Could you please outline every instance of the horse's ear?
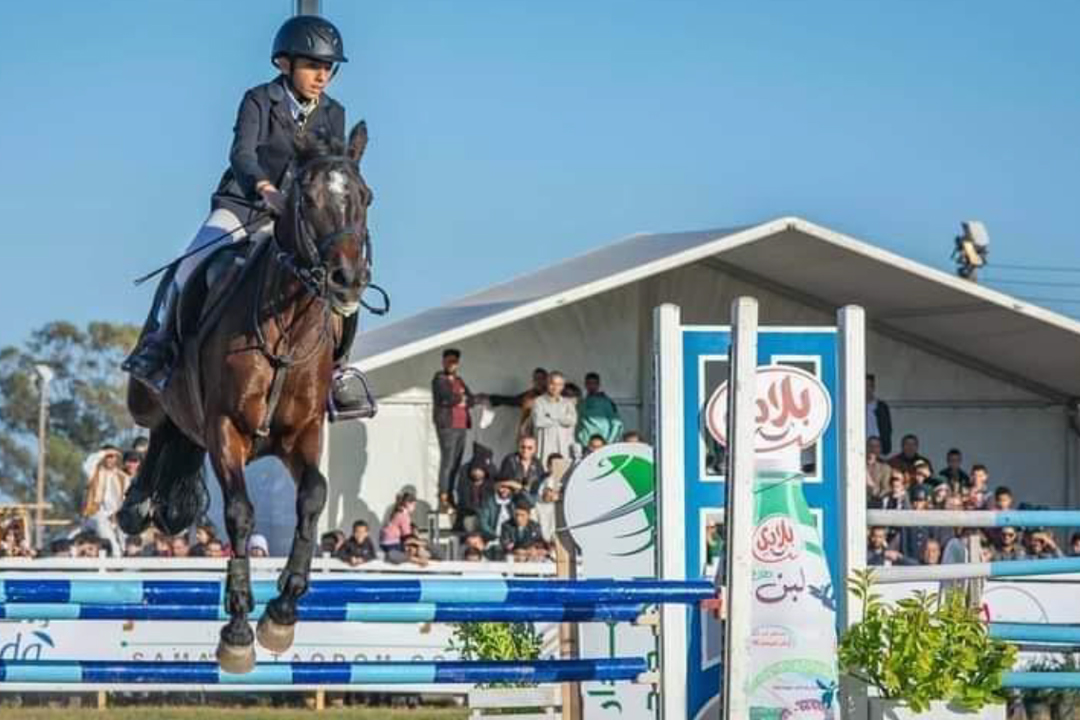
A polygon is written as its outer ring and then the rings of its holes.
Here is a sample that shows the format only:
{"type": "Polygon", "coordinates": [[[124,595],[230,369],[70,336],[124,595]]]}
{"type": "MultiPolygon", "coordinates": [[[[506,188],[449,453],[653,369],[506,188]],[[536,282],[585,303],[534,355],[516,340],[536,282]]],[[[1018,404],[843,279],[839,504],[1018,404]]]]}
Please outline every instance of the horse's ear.
{"type": "Polygon", "coordinates": [[[358,165],[359,165],[368,141],[368,134],[365,120],[360,120],[350,132],[348,143],[348,156],[358,165]]]}

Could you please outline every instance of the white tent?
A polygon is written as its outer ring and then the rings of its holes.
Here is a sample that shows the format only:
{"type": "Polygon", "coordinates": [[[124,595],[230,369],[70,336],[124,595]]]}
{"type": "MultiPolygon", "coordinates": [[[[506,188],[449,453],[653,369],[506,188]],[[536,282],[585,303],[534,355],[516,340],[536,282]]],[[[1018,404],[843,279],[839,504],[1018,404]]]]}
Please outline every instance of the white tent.
{"type": "MultiPolygon", "coordinates": [[[[990,468],[991,483],[1011,485],[1018,500],[1058,506],[1077,504],[1077,445],[1072,398],[1080,395],[1080,323],[996,291],[922,265],[799,218],[787,217],[746,228],[636,236],[363,334],[354,349],[353,363],[370,374],[382,404],[374,421],[335,425],[330,438],[331,502],[324,520],[330,527],[344,527],[357,517],[379,522],[400,487],[411,484],[430,503],[436,498],[437,443],[431,420],[430,382],[445,346],[459,347],[463,353],[463,376],[475,392],[510,394],[527,388],[533,367],[560,369],[579,384],[586,371],[597,370],[627,423],[650,439],[652,308],[665,301],[681,305],[686,323],[725,324],[731,298],[745,293],[759,298],[762,325],[830,325],[837,307],[852,303],[865,307],[868,317],[868,369],[877,375],[878,396],[891,403],[895,428],[894,445],[908,431],[920,436],[922,453],[939,466],[950,446],[965,450],[965,463],[982,462],[990,468]]],[[[505,408],[481,439],[500,456],[510,451],[517,409],[505,408]]]]}

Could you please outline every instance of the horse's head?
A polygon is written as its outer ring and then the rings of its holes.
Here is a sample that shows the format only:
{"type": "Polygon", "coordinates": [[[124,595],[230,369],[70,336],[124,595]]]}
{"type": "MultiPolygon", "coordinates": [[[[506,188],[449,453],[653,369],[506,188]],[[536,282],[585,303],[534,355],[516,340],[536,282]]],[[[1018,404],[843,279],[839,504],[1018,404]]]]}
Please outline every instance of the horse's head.
{"type": "Polygon", "coordinates": [[[276,235],[281,248],[298,260],[298,274],[309,288],[323,294],[333,311],[343,316],[352,315],[360,309],[362,292],[371,280],[371,244],[367,226],[367,210],[374,196],[361,176],[359,164],[367,143],[366,124],[361,121],[352,129],[346,148],[338,141],[304,136],[297,141],[296,169],[286,211],[279,220],[276,235]]]}

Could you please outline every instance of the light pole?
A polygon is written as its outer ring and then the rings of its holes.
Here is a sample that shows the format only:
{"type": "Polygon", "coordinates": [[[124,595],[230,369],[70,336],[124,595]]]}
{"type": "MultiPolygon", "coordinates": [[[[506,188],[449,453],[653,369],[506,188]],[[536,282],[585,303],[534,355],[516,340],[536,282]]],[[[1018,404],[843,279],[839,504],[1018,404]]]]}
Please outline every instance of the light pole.
{"type": "Polygon", "coordinates": [[[49,396],[49,388],[55,372],[47,365],[37,363],[34,367],[38,380],[39,398],[40,396],[38,423],[38,459],[36,485],[35,531],[35,548],[41,551],[44,541],[44,498],[46,471],[47,428],[48,422],[49,396]]]}

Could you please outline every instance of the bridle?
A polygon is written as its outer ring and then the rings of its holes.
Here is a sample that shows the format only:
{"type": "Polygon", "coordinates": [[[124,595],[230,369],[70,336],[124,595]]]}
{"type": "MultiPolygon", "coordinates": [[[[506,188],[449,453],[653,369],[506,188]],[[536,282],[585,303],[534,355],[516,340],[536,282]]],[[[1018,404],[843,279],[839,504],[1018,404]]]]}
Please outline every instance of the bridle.
{"type": "MultiPolygon", "coordinates": [[[[267,437],[269,425],[281,396],[288,370],[293,367],[306,364],[322,350],[331,334],[331,318],[334,311],[330,299],[328,251],[338,242],[350,236],[361,238],[362,268],[361,307],[378,316],[389,312],[390,300],[385,290],[370,281],[373,264],[371,235],[366,226],[357,222],[321,236],[315,234],[311,223],[305,216],[300,187],[293,187],[291,193],[292,230],[293,250],[283,248],[278,241],[277,226],[269,241],[269,261],[264,264],[253,308],[253,323],[257,349],[266,357],[274,372],[263,420],[255,434],[260,437],[267,437]],[[269,273],[274,265],[283,269],[298,279],[305,291],[322,307],[320,337],[302,357],[295,357],[291,348],[282,353],[268,342],[262,326],[263,296],[269,273]],[[375,289],[382,297],[381,307],[373,307],[363,300],[363,292],[369,288],[375,289]]],[[[344,163],[354,167],[355,161],[347,155],[319,155],[298,168],[294,176],[301,179],[311,166],[318,163],[344,163]]],[[[269,313],[279,332],[279,343],[288,338],[292,327],[307,311],[302,309],[289,327],[285,327],[273,300],[269,313]]]]}
{"type": "MultiPolygon", "coordinates": [[[[362,236],[361,249],[363,266],[361,270],[364,288],[369,285],[372,267],[372,245],[369,231],[359,223],[352,223],[340,229],[321,236],[315,236],[310,222],[305,218],[301,192],[294,187],[292,194],[292,237],[296,248],[294,252],[287,251],[278,244],[276,231],[273,240],[274,259],[293,274],[310,293],[325,302],[329,294],[327,251],[341,239],[351,236],[362,236]]],[[[323,155],[310,160],[298,168],[294,177],[301,178],[314,165],[322,163],[337,163],[352,164],[354,160],[344,155],[323,155]]],[[[386,310],[379,312],[363,303],[364,307],[376,314],[384,314],[386,310]]]]}

